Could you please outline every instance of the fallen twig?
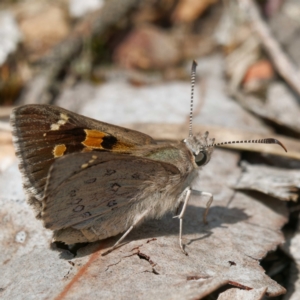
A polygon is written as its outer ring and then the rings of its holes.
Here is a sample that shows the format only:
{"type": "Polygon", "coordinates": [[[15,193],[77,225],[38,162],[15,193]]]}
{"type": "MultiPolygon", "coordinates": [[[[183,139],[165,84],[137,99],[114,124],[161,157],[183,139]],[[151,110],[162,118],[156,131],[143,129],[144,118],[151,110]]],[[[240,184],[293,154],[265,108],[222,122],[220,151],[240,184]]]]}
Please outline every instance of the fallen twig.
{"type": "Polygon", "coordinates": [[[257,7],[253,1],[254,0],[238,0],[241,9],[248,17],[252,27],[259,37],[262,44],[265,49],[269,54],[272,59],[275,66],[278,72],[291,87],[295,91],[300,95],[300,72],[293,64],[281,48],[278,42],[274,38],[271,33],[266,22],[262,18],[257,7]]]}

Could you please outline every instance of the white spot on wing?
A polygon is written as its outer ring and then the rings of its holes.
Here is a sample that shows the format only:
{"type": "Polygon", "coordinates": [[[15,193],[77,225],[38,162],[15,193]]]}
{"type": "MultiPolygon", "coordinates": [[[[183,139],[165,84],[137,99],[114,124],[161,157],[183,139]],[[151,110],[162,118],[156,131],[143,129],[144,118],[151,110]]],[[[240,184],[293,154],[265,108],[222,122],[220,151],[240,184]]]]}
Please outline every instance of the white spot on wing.
{"type": "Polygon", "coordinates": [[[66,122],[66,120],[59,120],[57,124],[62,125],[64,125],[66,122]]]}
{"type": "Polygon", "coordinates": [[[60,115],[60,119],[57,122],[57,123],[51,125],[51,130],[59,130],[60,126],[66,124],[66,123],[69,118],[66,114],[61,113],[60,115]]]}
{"type": "Polygon", "coordinates": [[[60,126],[57,124],[52,124],[51,126],[51,130],[58,130],[60,126]]]}
{"type": "Polygon", "coordinates": [[[61,112],[60,117],[61,119],[67,121],[69,118],[66,114],[62,113],[61,112]]]}

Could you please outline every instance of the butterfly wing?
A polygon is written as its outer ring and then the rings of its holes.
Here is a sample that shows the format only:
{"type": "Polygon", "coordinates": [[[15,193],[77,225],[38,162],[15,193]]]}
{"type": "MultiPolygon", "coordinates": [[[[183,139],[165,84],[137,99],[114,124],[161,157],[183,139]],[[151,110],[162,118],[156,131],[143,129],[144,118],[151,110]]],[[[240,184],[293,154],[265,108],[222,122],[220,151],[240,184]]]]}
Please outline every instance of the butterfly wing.
{"type": "Polygon", "coordinates": [[[13,137],[16,150],[16,154],[20,160],[19,166],[24,178],[24,188],[39,200],[43,199],[45,186],[49,170],[55,159],[70,153],[82,152],[94,150],[103,151],[103,150],[124,153],[133,151],[137,146],[151,144],[155,144],[155,141],[149,136],[139,132],[116,126],[85,117],[55,106],[45,105],[27,105],[16,108],[11,115],[11,122],[13,129],[13,137]]]}
{"type": "MultiPolygon", "coordinates": [[[[126,155],[107,152],[97,152],[93,151],[89,153],[71,154],[56,160],[50,170],[49,175],[49,180],[46,186],[45,195],[43,202],[42,218],[46,227],[55,230],[70,227],[74,227],[78,229],[83,229],[89,227],[95,219],[101,217],[109,218],[111,211],[119,210],[120,217],[123,217],[122,212],[132,205],[140,204],[155,193],[165,193],[167,186],[171,192],[170,184],[176,186],[180,181],[180,174],[178,169],[174,165],[154,160],[126,155]]],[[[148,208],[155,204],[147,202],[148,208]]],[[[122,228],[121,232],[127,228],[122,228]]]]}

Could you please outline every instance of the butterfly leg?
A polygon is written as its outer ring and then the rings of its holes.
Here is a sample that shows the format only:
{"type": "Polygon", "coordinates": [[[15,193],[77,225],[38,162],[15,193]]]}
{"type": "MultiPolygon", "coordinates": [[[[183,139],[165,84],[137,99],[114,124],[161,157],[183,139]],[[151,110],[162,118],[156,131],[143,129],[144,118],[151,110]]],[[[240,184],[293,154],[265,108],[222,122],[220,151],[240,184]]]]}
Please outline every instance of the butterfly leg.
{"type": "Polygon", "coordinates": [[[206,192],[204,192],[196,190],[192,190],[192,192],[200,196],[208,196],[209,198],[209,199],[206,205],[206,209],[203,215],[203,221],[206,225],[207,223],[207,217],[209,209],[213,201],[213,194],[206,192]]]}
{"type": "Polygon", "coordinates": [[[187,187],[183,193],[184,195],[184,199],[182,208],[180,214],[174,217],[175,218],[179,218],[179,223],[180,221],[179,228],[179,243],[180,247],[184,254],[188,255],[187,253],[184,249],[182,243],[182,232],[183,222],[183,218],[187,205],[189,199],[192,191],[190,187],[187,187]]]}
{"type": "Polygon", "coordinates": [[[143,213],[137,218],[136,218],[134,222],[126,231],[121,237],[113,246],[113,247],[108,250],[101,255],[105,255],[111,252],[118,247],[118,246],[126,237],[139,222],[147,215],[149,211],[148,210],[143,213]]]}
{"type": "Polygon", "coordinates": [[[213,195],[210,193],[206,192],[202,192],[202,195],[205,195],[210,197],[207,203],[206,204],[206,209],[203,215],[203,221],[206,225],[208,223],[207,220],[207,215],[210,207],[213,201],[213,195]]]}
{"type": "Polygon", "coordinates": [[[174,217],[175,218],[179,218],[180,222],[179,235],[179,243],[180,247],[184,254],[188,255],[186,251],[184,249],[182,243],[182,232],[183,222],[183,218],[190,196],[192,192],[197,194],[200,195],[209,196],[209,199],[206,205],[206,209],[203,215],[203,221],[206,225],[207,223],[207,215],[210,207],[213,200],[213,196],[211,193],[199,191],[197,190],[193,190],[189,187],[187,187],[183,193],[184,197],[183,205],[181,210],[180,214],[174,217]]]}

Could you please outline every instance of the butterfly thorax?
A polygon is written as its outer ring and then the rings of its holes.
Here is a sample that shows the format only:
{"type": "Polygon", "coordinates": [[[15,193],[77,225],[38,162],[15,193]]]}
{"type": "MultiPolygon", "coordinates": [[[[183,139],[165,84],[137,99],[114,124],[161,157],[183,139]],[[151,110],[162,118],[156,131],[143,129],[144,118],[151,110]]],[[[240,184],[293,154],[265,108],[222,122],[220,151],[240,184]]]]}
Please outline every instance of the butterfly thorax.
{"type": "Polygon", "coordinates": [[[194,162],[193,156],[192,152],[188,149],[183,141],[178,142],[167,142],[159,143],[155,145],[147,145],[147,147],[140,147],[135,149],[130,155],[136,156],[140,156],[148,159],[157,161],[167,163],[173,166],[179,170],[182,177],[189,173],[193,170],[197,168],[197,166],[194,162]]]}

